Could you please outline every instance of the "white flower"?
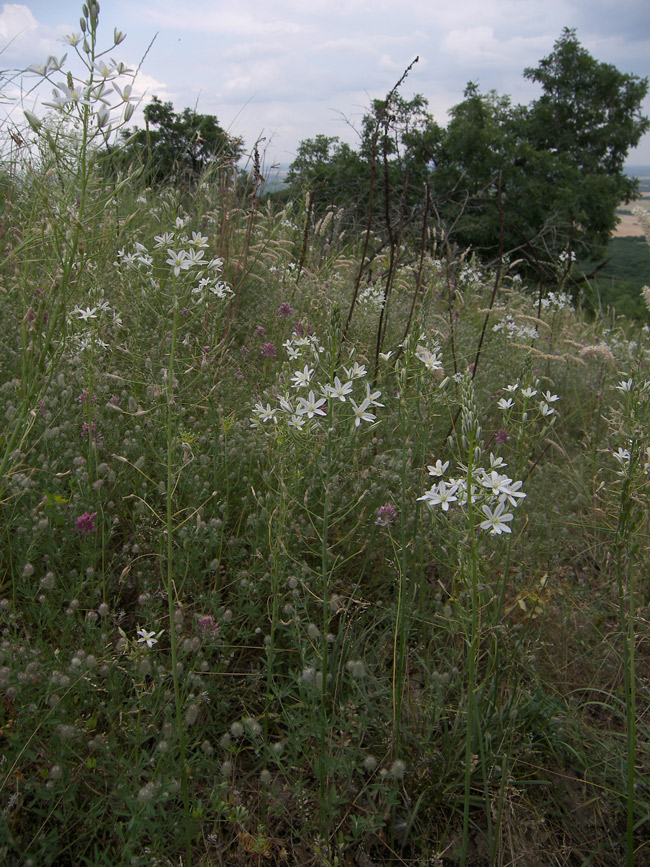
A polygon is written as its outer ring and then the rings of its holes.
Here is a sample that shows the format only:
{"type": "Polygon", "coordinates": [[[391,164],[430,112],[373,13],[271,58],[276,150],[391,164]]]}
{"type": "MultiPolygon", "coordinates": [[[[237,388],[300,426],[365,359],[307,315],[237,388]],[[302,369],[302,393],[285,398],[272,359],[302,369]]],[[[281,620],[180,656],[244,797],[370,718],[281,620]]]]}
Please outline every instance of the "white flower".
{"type": "Polygon", "coordinates": [[[97,60],[92,63],[93,66],[98,73],[101,77],[106,78],[110,77],[113,73],[113,69],[107,65],[103,60],[97,60]]]}
{"type": "Polygon", "coordinates": [[[536,395],[537,394],[537,390],[531,387],[526,387],[528,388],[522,389],[522,395],[526,398],[530,398],[536,395]]]}
{"type": "Polygon", "coordinates": [[[367,411],[370,406],[370,402],[367,398],[363,400],[361,404],[357,405],[355,401],[351,398],[350,400],[353,410],[355,418],[355,427],[358,427],[362,421],[374,422],[376,418],[375,414],[367,411]]]}
{"type": "Polygon", "coordinates": [[[433,371],[437,371],[442,369],[442,363],[436,355],[428,350],[426,347],[418,346],[416,350],[416,355],[424,364],[427,369],[433,371]]]}
{"type": "Polygon", "coordinates": [[[301,430],[305,424],[305,420],[302,415],[292,414],[288,421],[288,425],[293,428],[297,430],[301,430]]]}
{"type": "Polygon", "coordinates": [[[490,465],[492,469],[497,469],[502,468],[506,466],[504,459],[500,456],[496,456],[492,453],[490,453],[490,465]]]}
{"type": "Polygon", "coordinates": [[[364,365],[360,365],[355,361],[351,368],[344,368],[345,375],[349,379],[353,379],[360,378],[366,375],[367,371],[364,365]]]}
{"type": "MultiPolygon", "coordinates": [[[[115,83],[113,83],[113,87],[120,97],[122,101],[127,104],[137,100],[136,96],[132,96],[132,85],[128,84],[122,89],[115,83]]],[[[177,218],[177,224],[179,219],[177,218]]]]}
{"type": "Polygon", "coordinates": [[[156,242],[154,246],[156,248],[169,247],[173,243],[174,239],[174,235],[170,231],[165,233],[154,237],[154,241],[156,242]]]}
{"type": "Polygon", "coordinates": [[[341,381],[337,375],[334,380],[334,385],[325,385],[325,392],[329,397],[336,398],[343,402],[346,402],[346,395],[350,394],[352,390],[353,384],[351,380],[341,384],[341,381]]]}
{"type": "Polygon", "coordinates": [[[557,395],[553,394],[549,391],[547,391],[543,393],[543,396],[546,402],[550,404],[560,399],[557,395]]]}
{"type": "Polygon", "coordinates": [[[622,380],[616,388],[624,393],[632,391],[634,382],[632,378],[627,379],[629,380],[622,380]]]}
{"type": "Polygon", "coordinates": [[[181,270],[186,270],[190,268],[192,263],[188,258],[188,254],[184,249],[177,252],[171,249],[167,249],[169,257],[166,261],[167,264],[173,267],[174,275],[178,276],[181,270]]]}
{"type": "Polygon", "coordinates": [[[276,421],[275,416],[277,409],[271,409],[270,405],[268,402],[265,408],[260,401],[255,406],[253,411],[259,418],[262,422],[266,422],[270,420],[276,421]]]}
{"type": "Polygon", "coordinates": [[[298,398],[299,405],[297,408],[297,414],[306,414],[308,419],[312,419],[315,415],[322,416],[325,414],[321,408],[326,402],[326,398],[320,398],[317,400],[313,390],[310,390],[308,397],[306,399],[302,397],[298,398]]]}
{"type": "Polygon", "coordinates": [[[203,260],[205,255],[204,250],[193,247],[187,252],[186,256],[190,266],[204,265],[206,264],[203,260]]]}
{"type": "Polygon", "coordinates": [[[514,516],[510,513],[504,514],[505,504],[501,502],[495,507],[494,513],[487,504],[482,506],[482,510],[485,515],[487,520],[483,521],[480,525],[481,528],[489,532],[493,535],[500,535],[503,533],[511,533],[511,529],[508,527],[506,522],[511,522],[514,516]]]}
{"type": "Polygon", "coordinates": [[[285,396],[281,396],[277,399],[279,400],[280,409],[284,412],[290,415],[294,414],[295,411],[290,401],[285,396]]]}
{"type": "Polygon", "coordinates": [[[617,451],[613,453],[613,457],[622,465],[628,464],[630,460],[630,453],[628,449],[624,449],[619,447],[617,451]]]}
{"type": "Polygon", "coordinates": [[[310,381],[311,375],[313,374],[314,370],[305,365],[302,371],[296,371],[291,379],[294,388],[299,388],[307,385],[310,381]]]}
{"type": "Polygon", "coordinates": [[[291,344],[289,340],[282,345],[286,348],[289,360],[298,360],[301,355],[300,348],[297,347],[291,344]]]}
{"type": "Polygon", "coordinates": [[[209,292],[221,300],[223,300],[233,295],[234,294],[232,288],[228,284],[223,281],[218,281],[217,283],[209,287],[209,292]]]}
{"type": "Polygon", "coordinates": [[[500,502],[504,502],[507,500],[515,508],[518,504],[518,498],[523,498],[527,495],[522,491],[520,489],[523,483],[522,481],[515,481],[517,482],[512,482],[503,488],[503,492],[500,498],[500,502]]]}
{"type": "Polygon", "coordinates": [[[500,475],[496,470],[492,470],[488,475],[486,472],[480,480],[481,485],[489,489],[493,495],[499,495],[508,492],[513,479],[500,475]]]}
{"type": "Polygon", "coordinates": [[[155,637],[156,633],[152,631],[150,632],[143,628],[137,629],[137,634],[140,636],[137,643],[146,643],[147,647],[151,648],[158,641],[155,637]]]}
{"type": "Polygon", "coordinates": [[[443,463],[439,458],[434,465],[428,465],[428,471],[430,476],[441,477],[445,472],[449,466],[449,460],[443,463]]]}
{"type": "Polygon", "coordinates": [[[436,505],[441,505],[443,511],[448,511],[451,502],[457,501],[456,493],[458,489],[458,484],[454,482],[448,484],[443,480],[436,485],[434,485],[421,497],[417,499],[420,501],[425,501],[430,508],[436,505]]]}
{"type": "Polygon", "coordinates": [[[63,37],[63,41],[74,47],[81,43],[83,37],[81,33],[75,33],[68,34],[63,37]]]}
{"type": "Polygon", "coordinates": [[[506,398],[500,398],[497,404],[501,410],[506,411],[510,409],[514,404],[513,398],[504,399],[506,398]]]}
{"type": "Polygon", "coordinates": [[[368,402],[369,406],[378,407],[384,407],[384,405],[378,402],[378,399],[381,395],[381,391],[377,391],[371,392],[369,383],[366,383],[366,399],[368,402]]]}
{"type": "Polygon", "coordinates": [[[200,247],[204,248],[208,246],[208,239],[206,236],[202,236],[200,232],[196,232],[192,231],[192,238],[189,243],[196,247],[200,247]]]}
{"type": "Polygon", "coordinates": [[[93,308],[87,307],[83,309],[78,306],[72,310],[72,314],[77,314],[80,320],[87,321],[96,319],[97,313],[97,308],[93,308]]]}

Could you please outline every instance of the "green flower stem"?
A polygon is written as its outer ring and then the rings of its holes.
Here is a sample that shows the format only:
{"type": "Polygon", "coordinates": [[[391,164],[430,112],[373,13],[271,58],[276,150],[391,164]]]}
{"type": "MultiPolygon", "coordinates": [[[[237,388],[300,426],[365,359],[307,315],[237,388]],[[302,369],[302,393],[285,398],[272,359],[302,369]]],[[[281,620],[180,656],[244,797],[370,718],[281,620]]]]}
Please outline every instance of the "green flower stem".
{"type": "Polygon", "coordinates": [[[630,461],[628,473],[622,488],[615,543],[616,555],[616,567],[619,601],[619,613],[623,643],[623,664],[626,707],[626,739],[627,745],[626,780],[626,867],[633,867],[634,863],[635,748],[636,740],[635,659],[635,618],[634,575],[630,545],[630,527],[632,506],[630,494],[632,469],[638,458],[638,442],[630,450],[630,461]],[[626,590],[628,595],[626,612],[626,590]]]}
{"type": "Polygon", "coordinates": [[[469,836],[469,816],[473,746],[476,738],[475,726],[478,722],[476,694],[476,660],[479,638],[478,555],[475,533],[475,519],[471,493],[473,481],[474,449],[474,441],[468,441],[467,486],[468,543],[465,563],[466,577],[470,580],[465,582],[469,586],[471,594],[471,619],[469,639],[467,645],[467,711],[465,743],[464,795],[463,802],[463,829],[461,851],[461,867],[467,863],[469,836]]]}
{"type": "Polygon", "coordinates": [[[166,469],[166,529],[167,551],[166,590],[168,602],[169,631],[176,716],[176,724],[179,747],[179,759],[181,767],[181,782],[185,822],[186,867],[192,867],[191,848],[188,776],[185,735],[183,723],[178,668],[178,646],[174,618],[174,603],[175,591],[174,580],[173,535],[174,531],[173,518],[173,469],[174,429],[174,395],[173,390],[176,341],[178,325],[178,298],[174,292],[171,345],[167,380],[166,423],[167,452],[166,469]]]}
{"type": "Polygon", "coordinates": [[[319,809],[321,833],[325,834],[327,829],[327,744],[329,724],[327,693],[329,650],[327,637],[329,630],[330,617],[329,594],[329,566],[328,559],[329,553],[328,538],[329,532],[331,471],[333,436],[333,401],[329,399],[328,404],[324,488],[323,514],[321,536],[321,582],[322,604],[322,638],[321,691],[319,765],[319,809]]]}

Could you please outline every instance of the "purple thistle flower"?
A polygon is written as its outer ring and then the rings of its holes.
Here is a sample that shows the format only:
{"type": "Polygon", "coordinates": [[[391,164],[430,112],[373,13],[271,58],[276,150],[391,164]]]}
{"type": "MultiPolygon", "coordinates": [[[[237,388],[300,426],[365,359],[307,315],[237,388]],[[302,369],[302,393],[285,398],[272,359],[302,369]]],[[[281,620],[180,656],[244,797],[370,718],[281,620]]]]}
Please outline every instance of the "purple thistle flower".
{"type": "Polygon", "coordinates": [[[301,319],[294,327],[294,333],[299,336],[311,335],[312,329],[311,325],[307,324],[303,324],[301,319]]]}
{"type": "Polygon", "coordinates": [[[289,302],[283,302],[278,309],[277,314],[279,318],[284,319],[289,317],[296,312],[291,306],[289,302]]]}
{"type": "Polygon", "coordinates": [[[94,519],[97,515],[97,512],[90,513],[86,512],[76,518],[75,525],[75,530],[81,534],[85,535],[96,532],[97,528],[94,519]]]}
{"type": "Polygon", "coordinates": [[[264,357],[276,357],[277,353],[276,346],[271,342],[267,342],[262,346],[261,351],[261,355],[264,357]]]}
{"type": "Polygon", "coordinates": [[[88,439],[89,433],[90,433],[92,440],[96,442],[101,442],[103,438],[101,434],[97,430],[96,423],[93,421],[91,426],[86,422],[83,423],[81,429],[81,435],[82,439],[88,439]]]}
{"type": "Polygon", "coordinates": [[[397,512],[393,505],[388,502],[379,508],[378,512],[378,516],[375,522],[376,525],[381,526],[389,526],[395,523],[397,516],[397,512]]]}
{"type": "Polygon", "coordinates": [[[265,333],[265,328],[262,326],[258,326],[255,330],[256,337],[257,336],[263,336],[265,333]]]}
{"type": "Polygon", "coordinates": [[[509,441],[510,437],[509,433],[504,429],[500,429],[495,436],[495,442],[498,444],[503,444],[509,441]]]}
{"type": "Polygon", "coordinates": [[[198,631],[207,637],[216,638],[220,632],[220,625],[217,623],[212,615],[204,615],[198,619],[198,631]]]}

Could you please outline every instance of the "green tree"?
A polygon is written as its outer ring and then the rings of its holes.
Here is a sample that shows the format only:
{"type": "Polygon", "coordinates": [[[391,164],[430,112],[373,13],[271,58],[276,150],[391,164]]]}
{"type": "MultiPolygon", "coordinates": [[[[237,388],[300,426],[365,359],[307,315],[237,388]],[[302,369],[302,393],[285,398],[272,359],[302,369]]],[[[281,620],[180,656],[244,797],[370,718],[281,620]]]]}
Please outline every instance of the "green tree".
{"type": "MultiPolygon", "coordinates": [[[[541,61],[537,67],[525,69],[524,77],[541,84],[543,95],[531,104],[526,114],[524,127],[526,139],[535,151],[555,155],[556,176],[561,176],[563,200],[560,216],[575,246],[597,254],[608,241],[616,225],[615,212],[620,203],[630,201],[638,191],[637,182],[624,174],[624,164],[630,149],[636,146],[650,126],[650,121],[641,112],[641,105],[648,91],[648,79],[622,73],[612,65],[596,61],[579,42],[574,30],[565,28],[552,53],[541,61]]],[[[549,188],[555,179],[549,176],[549,188]]]]}
{"type": "Polygon", "coordinates": [[[361,156],[346,143],[341,143],[338,137],[331,137],[320,134],[315,138],[303,140],[299,145],[296,157],[290,166],[286,181],[295,189],[304,189],[310,193],[314,211],[317,215],[333,204],[354,209],[363,197],[364,182],[367,178],[367,169],[361,156]]]}
{"type": "Polygon", "coordinates": [[[434,184],[447,198],[446,217],[454,220],[459,240],[489,255],[496,255],[502,237],[505,250],[515,250],[541,275],[543,263],[555,259],[561,250],[568,248],[580,255],[601,256],[616,224],[616,207],[635,196],[637,185],[623,170],[628,151],[637,144],[650,125],[640,108],[648,89],[648,80],[619,72],[614,66],[596,61],[579,43],[573,30],[565,29],[550,55],[524,72],[525,77],[540,83],[544,93],[527,107],[512,106],[508,98],[492,93],[482,96],[474,84],[468,85],[464,102],[452,109],[452,118],[437,150],[434,184]]]}
{"type": "Polygon", "coordinates": [[[241,140],[234,139],[223,130],[215,116],[199,114],[186,107],[181,114],[176,113],[171,102],[163,103],[154,95],[150,104],[144,108],[145,129],[126,130],[122,132],[123,144],[114,154],[121,166],[129,165],[134,162],[143,164],[148,183],[176,182],[197,179],[205,169],[216,162],[234,165],[242,154],[243,144],[241,140]]]}

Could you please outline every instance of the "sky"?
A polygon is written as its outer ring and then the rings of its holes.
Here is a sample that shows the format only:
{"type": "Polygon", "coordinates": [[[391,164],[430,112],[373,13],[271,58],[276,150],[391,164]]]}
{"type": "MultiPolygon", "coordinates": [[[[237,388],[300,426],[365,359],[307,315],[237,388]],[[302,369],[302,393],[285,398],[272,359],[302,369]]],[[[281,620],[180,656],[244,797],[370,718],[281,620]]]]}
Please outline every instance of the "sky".
{"type": "MultiPolygon", "coordinates": [[[[140,70],[133,90],[144,98],[130,125],[142,120],[141,110],[154,94],[180,111],[186,106],[217,117],[220,125],[232,135],[242,138],[249,152],[259,138],[265,168],[290,165],[300,141],[322,133],[356,145],[362,117],[373,99],[385,97],[414,58],[419,58],[399,92],[407,99],[418,93],[426,97],[435,120],[445,125],[450,107],[461,101],[467,81],[477,82],[482,93],[493,89],[510,95],[515,103],[527,104],[540,95],[539,86],[522,78],[523,70],[550,54],[564,27],[576,28],[578,40],[597,60],[613,64],[622,72],[646,76],[650,74],[650,2],[644,0],[364,0],[113,0],[101,0],[99,45],[110,46],[115,26],[128,37],[108,55],[140,70]]],[[[80,30],[81,3],[74,0],[27,0],[21,3],[2,3],[0,18],[0,70],[18,70],[68,52],[69,61],[75,52],[62,41],[65,35],[80,30]]],[[[38,99],[50,99],[50,87],[33,76],[16,76],[2,91],[5,122],[22,124],[22,107],[38,111],[38,99]]],[[[630,165],[650,165],[650,132],[627,158],[630,165]]],[[[644,113],[650,116],[650,96],[644,102],[644,113]]]]}

